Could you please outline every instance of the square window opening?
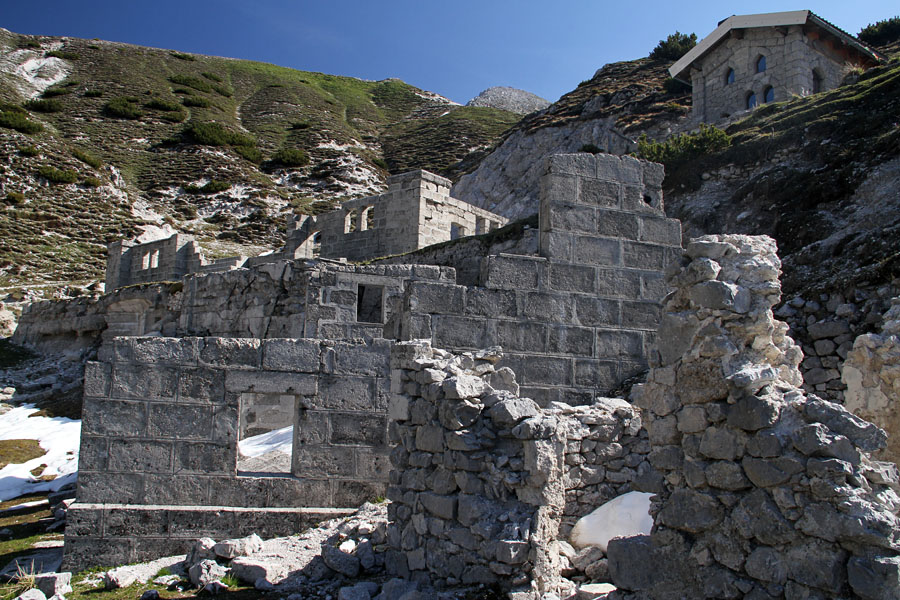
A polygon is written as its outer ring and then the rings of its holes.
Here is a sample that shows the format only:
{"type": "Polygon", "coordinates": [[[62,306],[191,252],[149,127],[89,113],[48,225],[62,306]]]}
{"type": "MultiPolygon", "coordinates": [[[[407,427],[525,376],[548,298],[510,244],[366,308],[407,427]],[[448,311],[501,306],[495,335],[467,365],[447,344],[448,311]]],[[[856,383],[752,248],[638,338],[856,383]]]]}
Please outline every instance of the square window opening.
{"type": "Polygon", "coordinates": [[[299,402],[299,397],[291,394],[263,393],[242,393],[240,398],[237,476],[290,476],[292,472],[292,460],[299,402]]]}

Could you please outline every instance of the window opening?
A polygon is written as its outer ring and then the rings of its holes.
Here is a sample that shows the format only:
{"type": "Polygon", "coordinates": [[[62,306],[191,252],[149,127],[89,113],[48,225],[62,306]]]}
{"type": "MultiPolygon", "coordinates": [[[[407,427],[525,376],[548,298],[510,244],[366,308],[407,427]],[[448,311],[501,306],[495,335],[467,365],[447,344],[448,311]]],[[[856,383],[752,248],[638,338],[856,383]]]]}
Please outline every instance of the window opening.
{"type": "Polygon", "coordinates": [[[358,209],[352,209],[347,212],[345,219],[345,233],[350,233],[356,231],[358,226],[358,209]]]}
{"type": "Polygon", "coordinates": [[[145,270],[150,268],[150,254],[149,252],[142,254],[141,265],[141,270],[145,270]]]}
{"type": "Polygon", "coordinates": [[[771,85],[765,89],[764,94],[764,103],[769,103],[774,102],[774,89],[771,85]]]}
{"type": "Polygon", "coordinates": [[[379,324],[384,323],[383,319],[384,313],[383,306],[384,286],[358,284],[357,307],[357,322],[379,324]]]}
{"type": "Polygon", "coordinates": [[[735,81],[735,71],[733,68],[729,68],[726,74],[725,81],[725,85],[733,84],[735,81]]]}
{"type": "Polygon", "coordinates": [[[291,394],[265,393],[248,393],[241,393],[240,401],[238,455],[237,468],[238,476],[250,476],[271,475],[284,476],[291,473],[295,429],[297,422],[299,397],[291,394]]]}
{"type": "Polygon", "coordinates": [[[150,268],[154,269],[159,267],[159,250],[154,250],[150,256],[150,268]]]}
{"type": "Polygon", "coordinates": [[[320,256],[321,252],[322,240],[322,232],[315,232],[312,237],[311,246],[311,252],[314,257],[320,256]]]}
{"type": "Polygon", "coordinates": [[[487,220],[483,217],[476,217],[476,234],[479,235],[487,232],[487,220]]]}
{"type": "Polygon", "coordinates": [[[756,66],[756,72],[759,73],[765,72],[767,67],[766,64],[766,57],[763,55],[757,59],[756,66]]]}
{"type": "Polygon", "coordinates": [[[374,206],[369,206],[363,209],[363,216],[361,220],[362,229],[365,230],[372,229],[375,227],[374,206]]]}
{"type": "Polygon", "coordinates": [[[456,223],[451,223],[451,241],[467,235],[465,227],[463,225],[456,223]]]}
{"type": "Polygon", "coordinates": [[[757,97],[755,93],[749,92],[746,98],[746,109],[754,109],[757,105],[757,97]]]}
{"type": "Polygon", "coordinates": [[[812,72],[812,93],[820,93],[823,89],[823,80],[821,75],[815,68],[812,72]]]}

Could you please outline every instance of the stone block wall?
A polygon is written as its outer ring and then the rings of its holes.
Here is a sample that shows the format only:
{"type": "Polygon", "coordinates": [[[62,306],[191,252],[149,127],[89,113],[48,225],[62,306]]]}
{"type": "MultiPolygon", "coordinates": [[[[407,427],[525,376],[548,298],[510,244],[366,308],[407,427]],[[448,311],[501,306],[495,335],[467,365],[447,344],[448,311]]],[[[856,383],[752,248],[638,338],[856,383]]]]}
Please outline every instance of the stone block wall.
{"type": "Polygon", "coordinates": [[[498,255],[482,259],[479,286],[468,287],[448,284],[411,283],[405,292],[398,339],[430,339],[435,346],[457,351],[500,345],[505,350],[503,364],[514,369],[525,393],[544,406],[554,401],[586,405],[647,368],[646,357],[654,345],[659,316],[659,302],[666,292],[662,273],[666,265],[680,254],[680,223],[663,215],[661,188],[662,166],[633,158],[584,154],[551,156],[542,185],[540,229],[540,256],[498,255]]]}
{"type": "Polygon", "coordinates": [[[158,338],[119,338],[102,348],[100,362],[89,363],[86,371],[77,503],[70,508],[71,527],[66,531],[66,562],[72,569],[111,562],[118,564],[185,550],[197,536],[232,537],[237,530],[269,535],[292,533],[300,525],[334,512],[317,507],[354,507],[385,493],[388,474],[387,411],[389,388],[389,341],[348,342],[296,339],[158,338]],[[240,418],[253,410],[252,402],[269,395],[294,396],[294,437],[291,473],[266,476],[242,476],[237,469],[239,432],[246,429],[240,418]],[[256,529],[237,521],[250,518],[256,529]]]}
{"type": "Polygon", "coordinates": [[[636,410],[623,400],[605,399],[590,407],[557,406],[542,410],[534,401],[519,396],[514,374],[507,368],[497,366],[501,357],[496,349],[458,355],[432,348],[426,341],[398,343],[392,349],[391,435],[397,445],[391,452],[389,544],[393,547],[386,564],[395,574],[442,584],[471,583],[498,584],[536,599],[558,588],[560,564],[557,538],[571,528],[572,522],[618,494],[630,491],[650,448],[640,433],[641,420],[636,410]]]}
{"type": "Polygon", "coordinates": [[[192,236],[176,234],[167,238],[140,244],[114,242],[109,245],[106,278],[106,290],[111,291],[117,288],[135,284],[166,281],[178,281],[186,274],[204,271],[209,272],[229,269],[234,267],[237,259],[223,259],[210,264],[203,257],[192,236]]]}
{"type": "Polygon", "coordinates": [[[457,237],[487,232],[506,224],[507,219],[453,198],[449,194],[451,181],[426,171],[415,171],[388,177],[388,190],[382,195],[346,201],[339,210],[317,216],[314,226],[309,227],[309,237],[299,251],[305,253],[312,244],[317,244],[319,256],[329,258],[343,258],[356,261],[408,252],[457,237]]]}
{"type": "Polygon", "coordinates": [[[813,92],[813,70],[821,77],[821,91],[837,88],[853,63],[841,48],[823,38],[817,29],[812,28],[807,31],[800,24],[787,27],[763,27],[738,30],[739,34],[727,38],[717,47],[705,55],[691,71],[692,95],[692,116],[695,122],[715,122],[747,110],[746,100],[749,93],[755,93],[759,105],[763,105],[765,89],[770,86],[774,89],[774,102],[788,101],[793,95],[807,95],[813,92]],[[766,70],[758,74],[756,64],[760,56],[766,56],[766,70]],[[728,69],[735,69],[735,81],[726,83],[728,69]]]}
{"type": "Polygon", "coordinates": [[[803,353],[787,335],[787,325],[774,319],[771,308],[780,301],[779,261],[770,237],[706,236],[688,244],[682,268],[672,270],[671,284],[676,288],[666,304],[660,330],[659,354],[647,382],[635,390],[634,399],[644,409],[651,448],[650,461],[665,474],[666,489],[654,503],[653,535],[613,540],[607,549],[612,583],[641,597],[742,598],[887,598],[895,596],[900,578],[900,505],[897,466],[872,460],[869,453],[885,446],[885,432],[834,404],[803,392],[798,368],[803,353]]]}

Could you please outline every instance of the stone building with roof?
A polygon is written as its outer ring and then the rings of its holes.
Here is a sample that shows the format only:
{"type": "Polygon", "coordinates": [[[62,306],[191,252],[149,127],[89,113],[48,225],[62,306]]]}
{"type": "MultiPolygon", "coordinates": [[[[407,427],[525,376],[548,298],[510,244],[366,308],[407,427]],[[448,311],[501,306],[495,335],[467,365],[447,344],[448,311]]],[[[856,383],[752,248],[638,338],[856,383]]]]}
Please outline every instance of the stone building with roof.
{"type": "Polygon", "coordinates": [[[720,22],[717,28],[668,69],[671,76],[692,86],[693,122],[713,123],[766,103],[784,101],[795,95],[806,95],[838,87],[848,72],[856,67],[867,68],[883,60],[882,56],[859,40],[808,10],[732,16],[720,22]]]}

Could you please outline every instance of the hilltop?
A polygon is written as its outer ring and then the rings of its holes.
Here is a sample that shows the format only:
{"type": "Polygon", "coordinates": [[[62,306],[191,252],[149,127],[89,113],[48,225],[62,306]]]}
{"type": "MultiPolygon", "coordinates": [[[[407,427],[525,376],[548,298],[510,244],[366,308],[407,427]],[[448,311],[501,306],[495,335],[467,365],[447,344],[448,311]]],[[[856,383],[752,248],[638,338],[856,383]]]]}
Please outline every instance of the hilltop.
{"type": "Polygon", "coordinates": [[[91,280],[102,276],[106,243],[114,239],[177,230],[195,234],[212,255],[257,253],[282,243],[284,213],[326,211],[341,200],[381,192],[387,175],[420,167],[451,176],[454,165],[472,153],[480,153],[520,117],[494,108],[465,107],[396,79],[372,81],[290,69],[269,64],[94,40],[21,35],[0,29],[0,198],[6,205],[0,216],[0,286],[91,280]]]}

